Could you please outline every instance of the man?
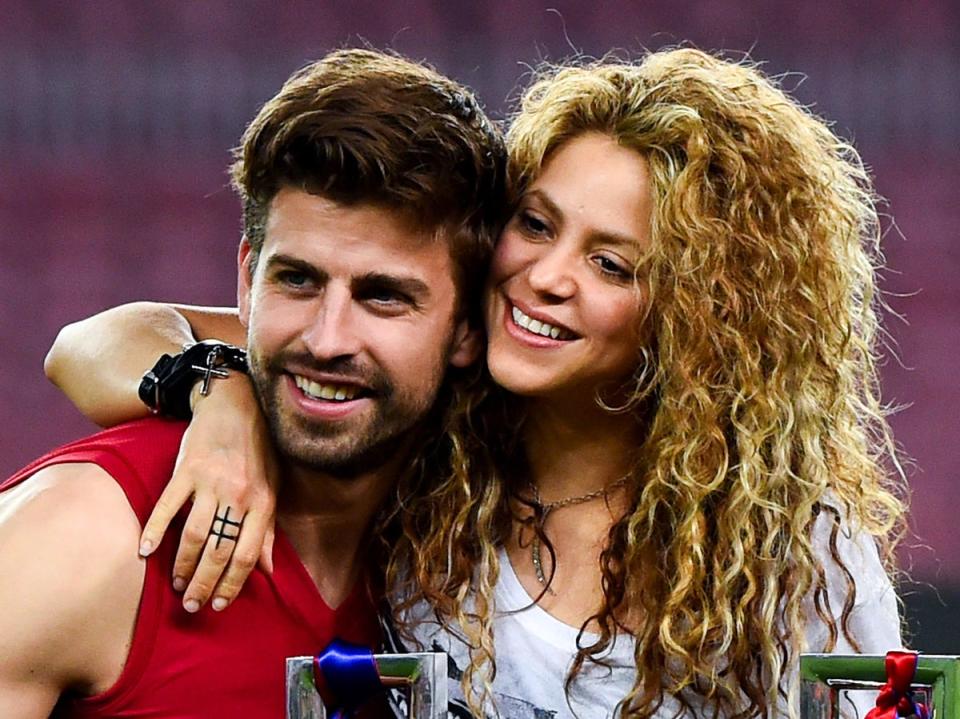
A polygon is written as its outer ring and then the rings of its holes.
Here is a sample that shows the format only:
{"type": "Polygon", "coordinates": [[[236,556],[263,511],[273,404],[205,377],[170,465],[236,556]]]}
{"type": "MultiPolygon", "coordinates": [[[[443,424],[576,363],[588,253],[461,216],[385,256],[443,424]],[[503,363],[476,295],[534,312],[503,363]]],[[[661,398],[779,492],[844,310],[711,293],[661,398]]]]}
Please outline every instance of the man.
{"type": "MultiPolygon", "coordinates": [[[[337,52],[295,74],[249,125],[231,174],[244,204],[244,236],[238,255],[238,306],[246,337],[249,356],[249,371],[280,458],[277,541],[272,574],[256,571],[229,613],[183,612],[171,584],[174,539],[164,542],[146,562],[136,555],[141,526],[173,470],[184,424],[155,418],[131,423],[53,451],[0,486],[0,716],[277,717],[283,713],[283,657],[319,652],[335,637],[374,646],[377,636],[365,542],[376,513],[406,465],[413,440],[424,427],[441,384],[455,381],[448,371],[466,367],[476,358],[480,343],[467,311],[478,292],[476,264],[486,261],[502,179],[503,149],[498,135],[468,92],[434,72],[396,57],[356,50],[337,52]]],[[[243,516],[229,506],[218,508],[206,547],[213,552],[235,540],[243,516]]],[[[208,357],[207,382],[224,373],[222,362],[233,351],[221,348],[208,357]]]]}

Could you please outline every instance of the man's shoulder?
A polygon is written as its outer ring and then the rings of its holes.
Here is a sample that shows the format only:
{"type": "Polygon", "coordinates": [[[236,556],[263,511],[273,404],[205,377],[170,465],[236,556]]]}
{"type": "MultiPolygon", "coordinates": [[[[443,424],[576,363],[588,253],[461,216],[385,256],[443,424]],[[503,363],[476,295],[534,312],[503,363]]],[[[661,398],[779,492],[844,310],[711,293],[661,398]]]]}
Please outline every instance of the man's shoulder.
{"type": "Polygon", "coordinates": [[[180,443],[186,424],[157,418],[146,419],[125,423],[59,447],[39,458],[0,484],[0,492],[17,485],[40,472],[54,466],[78,464],[87,464],[99,466],[122,488],[130,505],[141,522],[145,520],[173,471],[180,443]]]}
{"type": "Polygon", "coordinates": [[[135,618],[145,569],[136,552],[139,524],[120,486],[99,465],[79,462],[47,466],[0,495],[0,594],[0,658],[0,683],[28,685],[38,679],[59,687],[94,685],[114,680],[125,657],[125,645],[135,618]]]}
{"type": "Polygon", "coordinates": [[[50,465],[39,469],[28,478],[0,494],[0,532],[7,534],[11,544],[4,544],[4,553],[9,554],[8,547],[21,542],[33,550],[23,554],[25,561],[36,565],[38,557],[45,553],[56,556],[55,561],[68,561],[72,558],[94,558],[86,552],[92,549],[100,550],[96,557],[110,558],[117,553],[117,540],[133,531],[134,538],[139,532],[139,526],[120,486],[100,465],[84,462],[71,462],[50,465]]]}
{"type": "Polygon", "coordinates": [[[141,473],[155,465],[162,468],[171,467],[176,457],[187,423],[158,417],[149,417],[144,419],[123,423],[59,447],[48,454],[45,458],[58,458],[62,461],[77,461],[78,457],[107,455],[113,456],[133,467],[139,467],[141,473]]]}

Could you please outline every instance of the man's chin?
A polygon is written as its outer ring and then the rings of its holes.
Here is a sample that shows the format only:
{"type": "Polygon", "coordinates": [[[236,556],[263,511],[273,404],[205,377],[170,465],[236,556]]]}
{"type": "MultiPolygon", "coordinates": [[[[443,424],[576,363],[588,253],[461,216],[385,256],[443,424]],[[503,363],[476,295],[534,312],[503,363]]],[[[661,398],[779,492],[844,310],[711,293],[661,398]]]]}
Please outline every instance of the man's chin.
{"type": "Polygon", "coordinates": [[[282,461],[301,470],[329,475],[341,479],[348,479],[375,471],[395,459],[400,448],[400,442],[390,438],[375,438],[368,435],[351,437],[285,432],[274,437],[282,461]]]}
{"type": "Polygon", "coordinates": [[[280,459],[289,467],[313,474],[320,474],[339,480],[351,480],[356,479],[381,469],[388,460],[382,456],[374,456],[367,453],[344,455],[325,455],[309,454],[301,452],[291,453],[283,452],[280,459]]]}

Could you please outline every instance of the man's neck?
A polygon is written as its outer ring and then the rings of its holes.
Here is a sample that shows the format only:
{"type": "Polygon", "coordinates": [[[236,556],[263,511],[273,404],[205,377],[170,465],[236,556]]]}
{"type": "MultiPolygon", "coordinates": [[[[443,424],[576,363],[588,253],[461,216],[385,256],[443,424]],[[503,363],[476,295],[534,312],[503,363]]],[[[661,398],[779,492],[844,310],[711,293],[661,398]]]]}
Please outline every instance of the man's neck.
{"type": "Polygon", "coordinates": [[[300,468],[286,468],[278,498],[277,523],[290,541],[328,606],[335,608],[349,595],[366,568],[365,549],[371,522],[396,484],[401,463],[391,462],[375,470],[346,479],[300,468]]]}

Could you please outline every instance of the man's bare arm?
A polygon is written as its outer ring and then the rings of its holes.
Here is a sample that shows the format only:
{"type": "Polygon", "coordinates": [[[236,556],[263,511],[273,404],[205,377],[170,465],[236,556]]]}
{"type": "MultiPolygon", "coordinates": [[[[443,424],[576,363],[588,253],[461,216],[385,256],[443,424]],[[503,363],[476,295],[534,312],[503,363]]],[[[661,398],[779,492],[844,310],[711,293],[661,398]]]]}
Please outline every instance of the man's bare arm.
{"type": "Polygon", "coordinates": [[[138,398],[137,391],[142,375],[153,366],[161,354],[176,354],[183,345],[196,339],[218,339],[240,345],[245,344],[245,331],[238,321],[236,308],[208,308],[145,302],[137,302],[109,309],[91,317],[68,325],[60,331],[44,362],[44,371],[83,414],[103,427],[146,416],[149,412],[138,398]]]}
{"type": "Polygon", "coordinates": [[[89,696],[105,691],[120,677],[133,632],[144,576],[144,563],[135,555],[139,524],[119,486],[98,466],[86,464],[64,464],[45,469],[0,496],[0,623],[0,716],[27,719],[48,717],[61,692],[70,689],[89,696]]]}

